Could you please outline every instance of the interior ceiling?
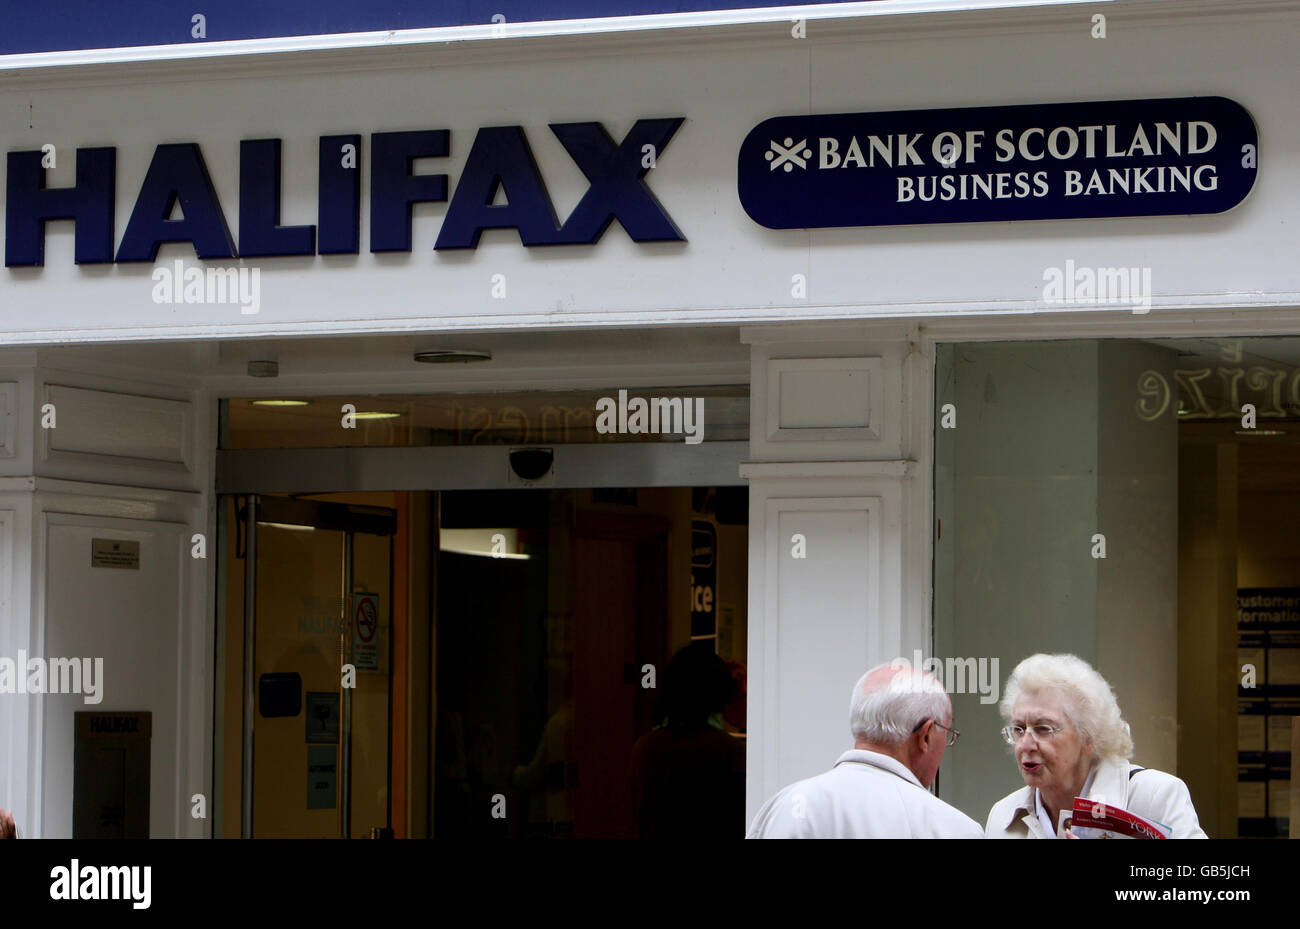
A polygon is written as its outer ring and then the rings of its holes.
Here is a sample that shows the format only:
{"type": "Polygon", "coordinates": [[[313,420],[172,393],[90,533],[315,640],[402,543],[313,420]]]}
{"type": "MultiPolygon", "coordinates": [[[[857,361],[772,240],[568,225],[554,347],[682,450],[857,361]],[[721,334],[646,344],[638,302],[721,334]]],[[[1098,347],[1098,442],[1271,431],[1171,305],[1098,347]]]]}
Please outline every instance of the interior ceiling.
{"type": "Polygon", "coordinates": [[[1227,339],[1182,339],[1150,340],[1150,344],[1174,349],[1179,352],[1178,369],[1185,369],[1226,367],[1230,368],[1255,366],[1295,368],[1300,366],[1300,337],[1263,337],[1227,339]]]}
{"type": "MultiPolygon", "coordinates": [[[[357,401],[359,411],[385,411],[401,414],[390,421],[396,426],[464,436],[495,427],[509,435],[523,417],[538,425],[548,422],[542,411],[551,410],[550,423],[556,429],[569,422],[576,434],[586,435],[594,428],[595,404],[601,391],[575,391],[545,392],[529,391],[447,395],[371,395],[364,397],[312,397],[307,406],[257,406],[248,398],[229,399],[228,417],[232,448],[256,438],[259,433],[279,435],[289,432],[337,438],[340,401],[357,401]],[[589,415],[571,422],[563,417],[566,409],[571,414],[578,409],[585,409],[589,415]]],[[[750,399],[747,385],[727,387],[691,387],[691,398],[702,398],[711,437],[741,440],[748,438],[750,399]]],[[[684,391],[668,388],[663,395],[681,397],[684,391]]],[[[633,388],[631,396],[649,396],[651,391],[633,388]]]]}

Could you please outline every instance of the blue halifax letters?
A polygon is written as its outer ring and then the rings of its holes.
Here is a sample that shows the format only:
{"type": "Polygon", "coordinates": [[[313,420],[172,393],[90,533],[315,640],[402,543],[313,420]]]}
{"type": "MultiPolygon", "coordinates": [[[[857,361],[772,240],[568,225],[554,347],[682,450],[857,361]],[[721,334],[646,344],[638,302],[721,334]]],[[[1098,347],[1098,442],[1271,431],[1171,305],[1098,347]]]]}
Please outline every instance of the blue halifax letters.
{"type": "MultiPolygon", "coordinates": [[[[317,225],[281,226],[282,143],[279,139],[244,140],[240,142],[238,248],[197,143],[158,144],[115,253],[113,246],[116,194],[116,148],[77,148],[75,186],[48,189],[40,150],[7,153],[5,259],[6,267],[43,267],[46,223],[73,221],[76,263],[154,262],[161,244],[189,242],[200,259],[356,254],[360,251],[362,139],[357,133],[319,137],[317,225]],[[181,217],[171,218],[179,204],[181,217]]],[[[684,120],[680,117],[639,120],[617,144],[597,121],[549,126],[590,186],[564,223],[559,222],[522,126],[487,127],[479,129],[447,208],[435,249],[476,249],[483,229],[515,228],[525,246],[595,244],[616,218],[635,242],[685,241],[644,178],[684,120]]],[[[449,190],[447,174],[413,174],[415,159],[448,157],[451,139],[448,129],[373,133],[370,138],[370,250],[377,253],[411,251],[412,210],[416,203],[447,202],[449,190]]]]}

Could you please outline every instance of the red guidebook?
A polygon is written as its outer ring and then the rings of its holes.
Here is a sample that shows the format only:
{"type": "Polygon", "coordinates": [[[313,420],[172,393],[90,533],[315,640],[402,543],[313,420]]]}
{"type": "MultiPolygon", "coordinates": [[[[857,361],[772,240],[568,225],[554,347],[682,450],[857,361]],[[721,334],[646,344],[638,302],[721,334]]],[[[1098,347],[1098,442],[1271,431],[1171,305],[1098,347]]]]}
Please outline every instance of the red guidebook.
{"type": "Polygon", "coordinates": [[[1171,834],[1170,828],[1162,824],[1142,817],[1116,806],[1076,796],[1069,821],[1063,815],[1063,826],[1068,825],[1073,835],[1079,838],[1107,838],[1168,839],[1171,834]]]}

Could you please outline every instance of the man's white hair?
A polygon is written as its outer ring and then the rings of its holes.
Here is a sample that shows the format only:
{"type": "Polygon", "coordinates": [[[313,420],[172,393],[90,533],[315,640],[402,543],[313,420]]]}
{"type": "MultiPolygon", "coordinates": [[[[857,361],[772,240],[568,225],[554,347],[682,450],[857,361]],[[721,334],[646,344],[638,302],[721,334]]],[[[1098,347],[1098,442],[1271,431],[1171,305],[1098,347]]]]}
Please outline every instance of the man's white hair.
{"type": "Polygon", "coordinates": [[[855,740],[884,744],[896,744],[905,741],[920,723],[931,718],[942,723],[951,713],[951,702],[941,682],[927,672],[913,668],[906,659],[898,658],[869,669],[854,686],[850,706],[850,730],[855,740]],[[867,679],[876,672],[887,667],[900,668],[885,685],[870,690],[866,688],[867,679]]]}
{"type": "Polygon", "coordinates": [[[1117,700],[1110,685],[1089,663],[1072,654],[1040,654],[1028,656],[1013,669],[1006,683],[1000,709],[1005,721],[1010,722],[1017,701],[1022,694],[1058,693],[1063,697],[1065,714],[1086,740],[1090,739],[1099,758],[1128,758],[1134,753],[1129,726],[1123,719],[1117,700]]]}

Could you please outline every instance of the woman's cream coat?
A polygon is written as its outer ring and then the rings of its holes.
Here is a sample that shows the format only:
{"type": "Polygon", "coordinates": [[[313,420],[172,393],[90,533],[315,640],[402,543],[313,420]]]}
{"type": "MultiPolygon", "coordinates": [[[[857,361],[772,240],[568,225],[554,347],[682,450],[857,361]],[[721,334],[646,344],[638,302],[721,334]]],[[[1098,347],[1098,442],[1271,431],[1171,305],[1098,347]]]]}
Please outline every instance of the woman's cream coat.
{"type": "MultiPolygon", "coordinates": [[[[1112,758],[1099,761],[1091,784],[1084,797],[1120,807],[1142,817],[1170,827],[1172,838],[1208,838],[1201,828],[1186,785],[1176,776],[1153,769],[1142,769],[1124,759],[1112,758]]],[[[1025,786],[1004,797],[991,808],[985,828],[986,838],[1054,838],[1045,834],[1036,812],[1034,787],[1025,786]]]]}

